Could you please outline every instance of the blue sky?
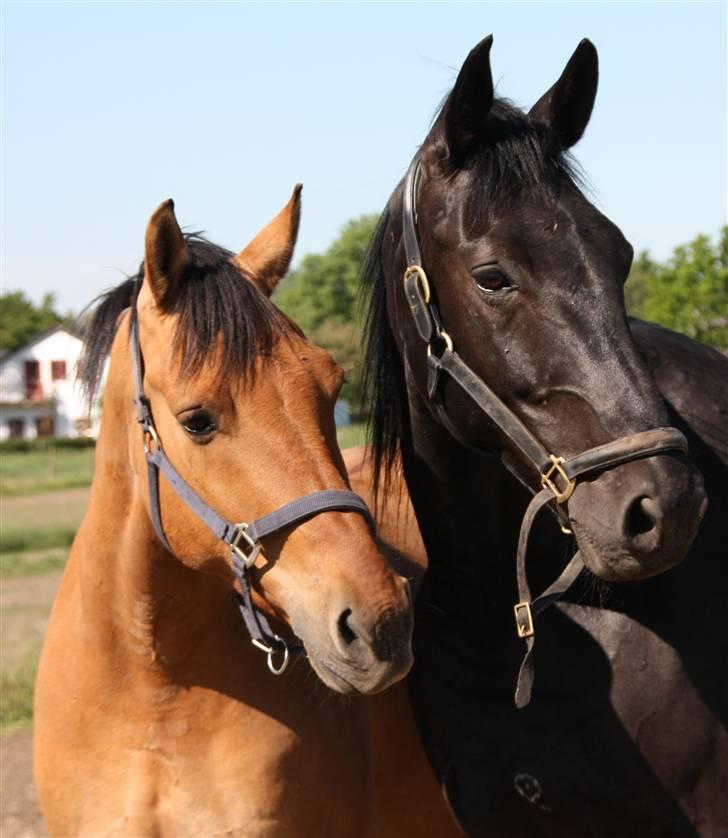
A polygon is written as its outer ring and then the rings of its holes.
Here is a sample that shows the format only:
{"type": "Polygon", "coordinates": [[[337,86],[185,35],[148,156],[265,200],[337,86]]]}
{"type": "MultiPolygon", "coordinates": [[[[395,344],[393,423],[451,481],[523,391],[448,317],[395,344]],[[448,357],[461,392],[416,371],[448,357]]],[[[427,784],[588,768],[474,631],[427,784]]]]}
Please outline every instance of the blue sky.
{"type": "Polygon", "coordinates": [[[431,118],[470,48],[489,32],[495,36],[492,60],[498,92],[528,108],[556,79],[581,37],[590,37],[600,53],[600,86],[592,122],[575,151],[591,182],[596,203],[620,226],[637,249],[648,248],[661,259],[700,231],[715,234],[726,219],[726,5],[722,2],[339,3],[2,2],[2,290],[24,289],[34,300],[54,290],[61,310],[77,310],[139,264],[147,219],[160,200],[173,196],[181,225],[206,231],[212,240],[239,250],[287,199],[296,180],[304,182],[304,205],[297,257],[326,248],[349,217],[380,210],[426,131],[431,118]]]}

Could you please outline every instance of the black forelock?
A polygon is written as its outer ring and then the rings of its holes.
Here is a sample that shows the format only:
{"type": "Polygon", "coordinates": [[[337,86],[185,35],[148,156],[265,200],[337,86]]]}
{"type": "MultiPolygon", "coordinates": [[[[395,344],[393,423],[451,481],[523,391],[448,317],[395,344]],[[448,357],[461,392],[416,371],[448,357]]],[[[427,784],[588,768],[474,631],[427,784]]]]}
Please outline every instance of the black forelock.
{"type": "MultiPolygon", "coordinates": [[[[298,330],[251,281],[245,281],[239,269],[231,262],[232,252],[209,241],[197,233],[187,233],[188,263],[174,293],[165,303],[167,313],[177,316],[173,348],[180,361],[182,374],[194,374],[213,358],[219,362],[219,377],[244,376],[252,374],[256,357],[269,355],[277,337],[298,330]]],[[[85,328],[84,350],[79,365],[78,376],[89,404],[94,400],[99,388],[105,363],[116,333],[119,315],[134,302],[144,280],[144,265],[143,261],[137,274],[124,280],[120,285],[102,294],[91,306],[92,312],[85,328]]]]}
{"type": "MultiPolygon", "coordinates": [[[[533,119],[506,98],[495,98],[487,116],[482,140],[458,168],[470,174],[470,187],[465,197],[466,205],[465,210],[469,213],[500,213],[507,209],[526,192],[556,195],[566,182],[583,187],[584,177],[575,160],[561,145],[557,135],[551,128],[533,119]]],[[[440,147],[442,159],[447,159],[441,120],[437,120],[429,140],[440,147]]]]}

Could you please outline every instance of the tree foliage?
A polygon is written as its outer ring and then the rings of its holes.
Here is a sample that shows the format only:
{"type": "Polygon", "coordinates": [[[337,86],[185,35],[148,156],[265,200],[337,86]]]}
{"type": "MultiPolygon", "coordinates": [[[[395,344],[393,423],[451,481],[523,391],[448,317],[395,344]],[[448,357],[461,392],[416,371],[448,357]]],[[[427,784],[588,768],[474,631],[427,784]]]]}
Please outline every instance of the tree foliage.
{"type": "Polygon", "coordinates": [[[652,260],[648,252],[642,252],[634,262],[625,290],[627,308],[630,314],[656,322],[720,349],[728,349],[728,225],[722,230],[715,244],[707,235],[700,235],[688,244],[675,248],[672,256],[664,265],[652,260]]]}
{"type": "Polygon", "coordinates": [[[0,297],[0,350],[11,351],[25,344],[36,335],[62,322],[63,318],[54,310],[55,298],[53,293],[45,294],[39,307],[26,298],[22,291],[5,292],[0,297]]]}
{"type": "Polygon", "coordinates": [[[362,323],[363,315],[359,303],[360,273],[369,241],[377,222],[377,215],[364,215],[347,223],[339,236],[324,254],[312,254],[304,257],[299,267],[290,273],[275,296],[275,303],[302,327],[312,342],[328,350],[345,370],[346,382],[342,390],[342,397],[350,401],[354,410],[358,410],[361,401],[362,323]]]}

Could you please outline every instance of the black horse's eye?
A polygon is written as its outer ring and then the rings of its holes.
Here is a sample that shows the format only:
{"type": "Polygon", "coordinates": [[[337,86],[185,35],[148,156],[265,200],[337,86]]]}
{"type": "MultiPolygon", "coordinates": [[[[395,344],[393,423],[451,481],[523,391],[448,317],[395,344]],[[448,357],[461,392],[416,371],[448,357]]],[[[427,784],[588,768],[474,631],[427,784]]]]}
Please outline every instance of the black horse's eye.
{"type": "Polygon", "coordinates": [[[505,292],[513,289],[516,287],[507,275],[499,268],[493,265],[485,265],[473,269],[472,274],[474,280],[478,288],[483,292],[493,294],[491,293],[505,292]]]}
{"type": "Polygon", "coordinates": [[[192,436],[199,437],[209,436],[217,430],[217,426],[212,416],[205,410],[198,409],[184,414],[180,419],[182,426],[186,432],[192,436]]]}

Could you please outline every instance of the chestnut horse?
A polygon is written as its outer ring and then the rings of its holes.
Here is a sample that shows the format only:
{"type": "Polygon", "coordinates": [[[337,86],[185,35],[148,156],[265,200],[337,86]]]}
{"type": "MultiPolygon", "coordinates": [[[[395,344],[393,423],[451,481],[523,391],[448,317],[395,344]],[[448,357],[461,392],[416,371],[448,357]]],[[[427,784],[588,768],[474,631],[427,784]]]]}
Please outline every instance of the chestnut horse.
{"type": "Polygon", "coordinates": [[[371,295],[367,355],[369,382],[373,393],[374,474],[384,478],[399,456],[430,563],[416,603],[415,664],[407,682],[417,724],[428,758],[465,833],[473,836],[720,835],[728,820],[725,792],[728,634],[721,629],[727,579],[724,547],[728,514],[726,464],[716,454],[725,440],[726,399],[716,401],[710,390],[725,385],[727,362],[718,353],[643,323],[626,321],[622,289],[633,251],[617,227],[591,205],[579,188],[567,151],[584,134],[597,88],[597,54],[588,40],[581,43],[558,80],[526,114],[493,94],[488,37],[469,56],[406,177],[393,193],[374,239],[365,277],[371,295]],[[513,686],[521,676],[533,677],[536,660],[533,700],[513,706],[513,686]],[[533,521],[540,504],[548,504],[565,530],[573,530],[580,553],[574,558],[571,532],[561,533],[545,515],[533,521]],[[584,573],[560,604],[538,611],[565,594],[581,563],[611,586],[584,573]],[[706,479],[685,456],[686,440],[706,479]],[[702,528],[706,490],[712,503],[702,528]],[[528,584],[550,596],[531,598],[528,584]]]}
{"type": "Polygon", "coordinates": [[[343,374],[327,353],[313,346],[268,300],[290,262],[300,214],[298,187],[284,210],[238,256],[179,230],[171,200],[161,205],[147,226],[144,262],[138,276],[106,295],[91,324],[82,375],[93,395],[110,347],[110,361],[91,497],[53,607],[38,672],[35,705],[35,776],[44,816],[52,835],[120,835],[369,836],[374,829],[368,706],[335,693],[376,693],[404,676],[411,663],[411,601],[406,581],[394,572],[376,545],[362,502],[350,492],[335,435],[333,407],[343,374]],[[274,668],[283,667],[295,634],[308,653],[281,680],[270,675],[261,652],[247,641],[241,609],[274,668]],[[287,522],[266,529],[273,511],[287,522]],[[237,522],[248,521],[216,531],[218,521],[237,522]],[[236,592],[234,568],[244,588],[236,592]]]}

